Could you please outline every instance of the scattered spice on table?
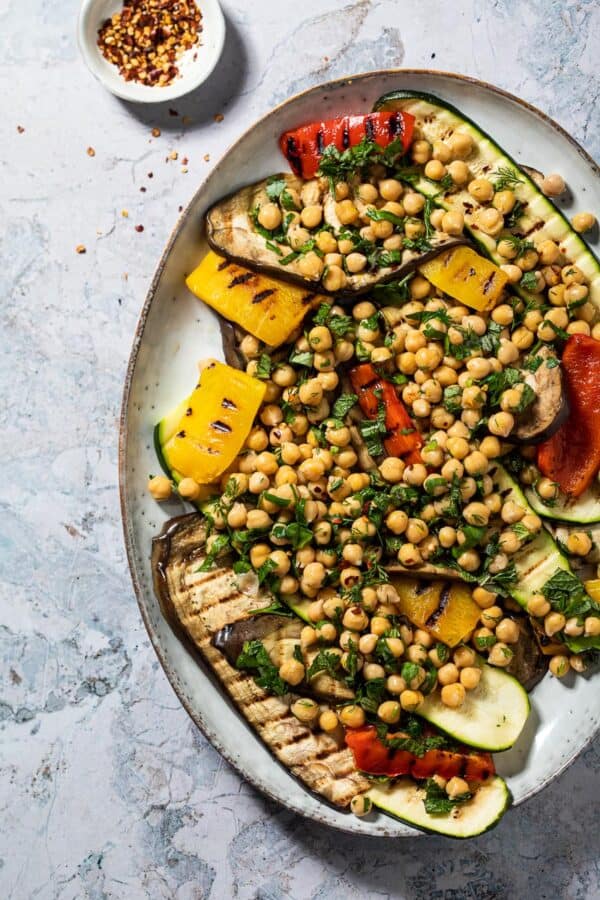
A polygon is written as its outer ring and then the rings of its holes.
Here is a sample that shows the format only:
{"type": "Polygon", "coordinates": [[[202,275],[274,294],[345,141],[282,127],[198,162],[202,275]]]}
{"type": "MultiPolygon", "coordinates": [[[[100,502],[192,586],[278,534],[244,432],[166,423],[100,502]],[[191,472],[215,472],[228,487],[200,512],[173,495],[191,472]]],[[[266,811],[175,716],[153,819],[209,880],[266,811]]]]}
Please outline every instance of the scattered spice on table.
{"type": "Polygon", "coordinates": [[[128,81],[134,81],[151,86],[164,86],[169,84],[180,74],[176,63],[183,53],[198,43],[202,28],[200,11],[194,0],[125,0],[122,10],[104,22],[98,33],[98,46],[104,57],[118,67],[120,74],[128,81]]]}
{"type": "Polygon", "coordinates": [[[214,121],[218,123],[222,122],[224,119],[224,115],[220,113],[214,115],[214,121]]]}
{"type": "Polygon", "coordinates": [[[23,126],[19,125],[18,124],[17,129],[18,133],[21,134],[25,132],[25,128],[23,126]]]}
{"type": "Polygon", "coordinates": [[[135,226],[135,228],[136,232],[140,233],[144,231],[144,226],[140,224],[139,224],[135,226]]]}
{"type": "Polygon", "coordinates": [[[95,150],[93,147],[89,146],[86,151],[88,156],[91,157],[95,157],[95,150]]]}
{"type": "Polygon", "coordinates": [[[81,244],[78,244],[75,249],[77,254],[84,254],[86,253],[86,249],[85,245],[81,244]]]}
{"type": "Polygon", "coordinates": [[[161,135],[161,129],[157,127],[153,127],[151,132],[152,136],[156,138],[160,137],[161,135]]]}

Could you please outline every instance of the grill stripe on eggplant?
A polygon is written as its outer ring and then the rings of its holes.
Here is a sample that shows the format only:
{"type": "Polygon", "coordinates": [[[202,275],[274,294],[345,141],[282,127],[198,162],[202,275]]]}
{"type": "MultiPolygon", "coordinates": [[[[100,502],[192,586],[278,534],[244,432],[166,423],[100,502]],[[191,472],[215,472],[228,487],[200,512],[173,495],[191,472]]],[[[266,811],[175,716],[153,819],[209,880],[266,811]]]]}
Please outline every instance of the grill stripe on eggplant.
{"type": "Polygon", "coordinates": [[[240,711],[280,762],[308,787],[336,805],[346,807],[355,794],[367,789],[370,783],[356,769],[351,750],[328,734],[313,730],[296,719],[289,710],[296,695],[288,694],[283,697],[270,696],[247,674],[232,667],[223,654],[212,645],[212,638],[220,629],[251,616],[253,612],[268,605],[270,597],[261,590],[239,590],[235,574],[228,568],[220,568],[208,573],[197,572],[203,559],[206,534],[201,515],[195,513],[171,520],[153,542],[152,558],[155,588],[164,613],[173,626],[198,649],[240,711]]]}

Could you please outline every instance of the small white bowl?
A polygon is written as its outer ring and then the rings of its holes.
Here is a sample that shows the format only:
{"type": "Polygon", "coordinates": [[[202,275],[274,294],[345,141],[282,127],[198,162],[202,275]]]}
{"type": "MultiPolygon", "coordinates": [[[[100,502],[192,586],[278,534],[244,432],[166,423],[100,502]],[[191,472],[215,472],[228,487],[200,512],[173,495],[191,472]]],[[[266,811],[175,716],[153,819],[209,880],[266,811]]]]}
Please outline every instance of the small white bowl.
{"type": "Polygon", "coordinates": [[[205,81],[213,71],[221,54],[225,38],[225,20],[218,0],[196,0],[202,16],[202,30],[199,36],[199,41],[176,61],[180,74],[167,86],[147,86],[134,81],[127,81],[121,76],[117,67],[105,59],[97,44],[98,32],[104,22],[123,7],[123,0],[83,0],[78,21],[78,42],[81,54],[91,73],[111,92],[122,99],[142,103],[155,103],[173,100],[191,92],[205,81]]]}

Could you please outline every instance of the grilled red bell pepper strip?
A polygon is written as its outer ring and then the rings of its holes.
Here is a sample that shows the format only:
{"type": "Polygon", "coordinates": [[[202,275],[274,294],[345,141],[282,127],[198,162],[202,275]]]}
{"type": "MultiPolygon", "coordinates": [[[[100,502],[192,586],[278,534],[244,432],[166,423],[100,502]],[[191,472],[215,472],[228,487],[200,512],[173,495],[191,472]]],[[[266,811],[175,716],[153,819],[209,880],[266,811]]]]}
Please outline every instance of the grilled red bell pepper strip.
{"type": "Polygon", "coordinates": [[[423,444],[422,437],[397,394],[394,385],[390,382],[380,377],[372,365],[366,362],[350,370],[350,379],[361,409],[365,416],[372,420],[377,418],[380,401],[385,407],[385,425],[389,435],[383,439],[383,444],[388,455],[396,457],[403,457],[410,465],[421,461],[419,449],[423,444]]]}
{"type": "Polygon", "coordinates": [[[280,148],[296,174],[305,178],[311,178],[316,174],[325,146],[334,145],[340,151],[358,145],[364,138],[386,148],[395,139],[401,140],[404,152],[411,145],[414,125],[414,116],[404,112],[376,112],[364,115],[354,115],[323,121],[314,122],[296,129],[284,132],[280,138],[280,148]]]}
{"type": "MultiPolygon", "coordinates": [[[[484,782],[495,774],[495,765],[490,753],[457,752],[439,749],[427,750],[421,758],[406,750],[387,748],[379,738],[374,726],[368,725],[358,729],[346,729],[345,738],[347,744],[352,750],[357,768],[362,771],[371,774],[394,776],[410,775],[416,779],[427,779],[436,774],[448,779],[457,776],[473,782],[484,782]]],[[[409,736],[400,732],[395,734],[388,734],[388,739],[409,736]]]]}
{"type": "Polygon", "coordinates": [[[538,467],[543,474],[558,484],[563,492],[574,497],[581,495],[590,485],[600,469],[600,342],[586,335],[576,334],[570,337],[565,346],[562,358],[563,373],[570,407],[569,417],[553,436],[538,446],[537,457],[538,467]]]}

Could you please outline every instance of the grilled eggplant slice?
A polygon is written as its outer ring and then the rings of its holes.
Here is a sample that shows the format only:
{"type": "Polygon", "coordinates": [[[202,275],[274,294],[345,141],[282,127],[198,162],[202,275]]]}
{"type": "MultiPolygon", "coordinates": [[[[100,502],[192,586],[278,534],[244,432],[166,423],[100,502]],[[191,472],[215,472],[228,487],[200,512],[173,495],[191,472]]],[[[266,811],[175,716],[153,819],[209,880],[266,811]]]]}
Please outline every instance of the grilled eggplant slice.
{"type": "MultiPolygon", "coordinates": [[[[208,212],[206,220],[208,242],[214,251],[243,266],[303,285],[312,292],[328,293],[320,279],[311,280],[302,274],[297,257],[284,265],[280,261],[290,255],[290,247],[282,243],[277,250],[271,248],[278,246],[275,233],[269,238],[255,230],[252,211],[268,201],[266,179],[257,183],[246,186],[215,204],[208,212]]],[[[401,262],[347,276],[347,288],[343,293],[352,296],[371,290],[375,285],[400,279],[426,261],[451,246],[466,243],[466,239],[435,232],[428,241],[430,248],[422,251],[411,249],[403,249],[401,262]]],[[[337,233],[343,227],[336,217],[334,197],[326,193],[323,201],[325,222],[337,233]]],[[[280,174],[277,178],[285,181],[288,188],[299,191],[303,183],[301,179],[289,174],[280,174]]],[[[334,292],[338,297],[341,292],[334,292]]]]}
{"type": "Polygon", "coordinates": [[[567,419],[569,412],[567,393],[564,386],[561,368],[556,357],[549,348],[543,347],[536,355],[544,360],[535,372],[525,372],[525,381],[536,392],[536,399],[518,419],[511,435],[511,441],[523,444],[535,444],[546,440],[552,436],[567,419]]]}
{"type": "Polygon", "coordinates": [[[209,665],[241,713],[252,726],[276,758],[309,788],[339,807],[347,807],[353,796],[368,789],[370,782],[357,771],[352,754],[339,738],[312,729],[295,718],[289,710],[296,695],[271,696],[258,686],[251,676],[234,668],[213,642],[215,635],[224,628],[241,621],[267,605],[272,599],[261,590],[242,589],[233,570],[226,566],[206,572],[197,571],[205,557],[206,532],[201,515],[195,513],[170,520],[153,543],[152,561],[155,589],[164,613],[173,626],[209,665]]]}
{"type": "MultiPolygon", "coordinates": [[[[293,657],[295,648],[300,646],[300,635],[305,622],[295,617],[291,618],[275,614],[261,614],[229,625],[219,631],[213,638],[213,645],[223,653],[231,665],[235,667],[245,642],[255,640],[261,641],[275,665],[279,667],[286,660],[293,657]]],[[[341,703],[355,698],[354,692],[341,681],[321,672],[308,681],[302,682],[297,689],[300,694],[312,696],[319,700],[341,703]]],[[[309,666],[318,653],[314,651],[303,653],[306,666],[309,666]]]]}

